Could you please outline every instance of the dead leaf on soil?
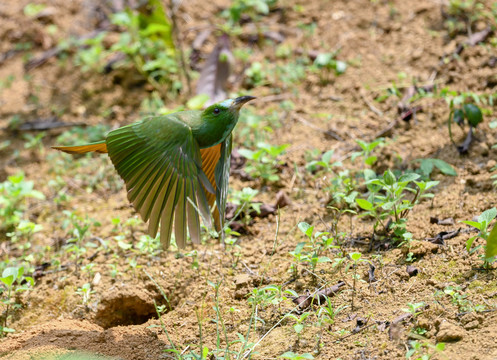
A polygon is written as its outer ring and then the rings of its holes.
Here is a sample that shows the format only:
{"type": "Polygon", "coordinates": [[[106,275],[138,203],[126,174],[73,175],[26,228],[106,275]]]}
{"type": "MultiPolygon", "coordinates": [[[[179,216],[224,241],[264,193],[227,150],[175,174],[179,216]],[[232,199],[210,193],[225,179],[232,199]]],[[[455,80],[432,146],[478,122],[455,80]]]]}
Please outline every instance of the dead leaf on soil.
{"type": "Polygon", "coordinates": [[[312,295],[307,289],[306,294],[293,298],[293,302],[299,306],[299,310],[303,310],[309,307],[314,304],[321,305],[326,303],[326,298],[335,296],[338,291],[339,291],[341,287],[345,286],[345,282],[340,281],[336,284],[329,288],[325,288],[316,292],[312,295]]]}
{"type": "Polygon", "coordinates": [[[206,106],[211,105],[226,98],[226,85],[230,72],[231,65],[233,61],[233,56],[230,47],[230,42],[227,35],[223,35],[218,39],[218,43],[207,59],[205,63],[197,84],[196,94],[205,94],[209,96],[206,106]]]}

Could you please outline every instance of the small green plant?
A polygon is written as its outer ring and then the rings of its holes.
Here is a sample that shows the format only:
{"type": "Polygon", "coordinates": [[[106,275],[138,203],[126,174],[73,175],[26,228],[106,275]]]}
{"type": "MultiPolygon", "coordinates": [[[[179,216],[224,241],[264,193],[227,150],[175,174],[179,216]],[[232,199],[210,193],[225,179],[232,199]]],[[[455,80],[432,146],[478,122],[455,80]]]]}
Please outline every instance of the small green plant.
{"type": "Polygon", "coordinates": [[[129,8],[125,11],[116,13],[111,16],[111,22],[122,29],[119,38],[110,48],[106,48],[105,43],[106,33],[101,33],[94,38],[77,41],[74,44],[70,42],[62,45],[68,47],[76,46],[77,50],[75,57],[75,62],[83,71],[94,70],[102,72],[108,64],[108,59],[117,53],[121,54],[122,58],[112,64],[114,68],[134,69],[163,96],[169,98],[175,96],[182,88],[180,72],[182,61],[180,61],[173,37],[173,24],[166,14],[166,10],[159,0],[149,0],[147,6],[147,12],[129,8]]]}
{"type": "Polygon", "coordinates": [[[346,71],[347,65],[344,61],[336,60],[337,53],[321,53],[316,56],[313,65],[313,70],[320,74],[320,82],[324,85],[330,83],[330,73],[333,72],[337,76],[342,74],[346,71]]]}
{"type": "Polygon", "coordinates": [[[248,161],[245,167],[246,172],[253,178],[260,178],[264,181],[274,182],[279,181],[279,177],[277,174],[277,166],[281,163],[277,158],[285,152],[285,149],[290,145],[286,144],[277,146],[278,145],[271,145],[261,142],[256,145],[257,149],[254,151],[246,149],[240,149],[239,153],[243,156],[248,159],[248,161]]]}
{"type": "Polygon", "coordinates": [[[460,154],[464,154],[468,152],[469,146],[472,140],[473,130],[475,128],[483,121],[483,117],[482,112],[479,107],[471,103],[464,104],[459,108],[454,108],[454,101],[451,101],[450,106],[450,111],[448,121],[448,127],[449,135],[451,142],[455,145],[458,150],[460,154]],[[458,146],[455,142],[453,138],[452,131],[452,122],[454,122],[460,126],[463,127],[465,123],[465,119],[469,126],[469,131],[463,144],[458,146]]]}
{"type": "Polygon", "coordinates": [[[417,360],[427,360],[432,359],[432,357],[438,354],[439,355],[443,354],[445,347],[445,343],[438,343],[434,345],[427,341],[422,341],[414,340],[409,342],[409,349],[406,353],[406,359],[417,360]]]}
{"type": "Polygon", "coordinates": [[[334,238],[330,236],[329,232],[318,232],[314,233],[314,227],[304,222],[298,224],[299,230],[306,236],[308,241],[298,244],[295,252],[289,252],[299,262],[310,264],[311,270],[310,270],[314,280],[316,280],[315,271],[317,264],[327,262],[331,262],[331,258],[321,255],[326,251],[339,247],[333,244],[334,238]]]}
{"type": "Polygon", "coordinates": [[[359,252],[352,252],[354,253],[349,253],[350,258],[352,261],[351,265],[353,269],[353,287],[351,303],[351,310],[354,311],[354,301],[356,294],[356,284],[357,280],[360,280],[360,278],[357,274],[357,268],[359,263],[364,262],[368,262],[369,264],[369,260],[363,259],[362,258],[362,254],[359,252]]]}
{"type": "Polygon", "coordinates": [[[259,215],[261,211],[260,208],[262,203],[252,201],[259,192],[258,190],[253,189],[249,187],[244,187],[241,191],[231,190],[230,193],[230,202],[237,206],[234,219],[236,219],[243,224],[248,225],[252,222],[252,218],[251,214],[255,213],[259,215]]]}
{"type": "Polygon", "coordinates": [[[22,172],[16,175],[8,177],[7,181],[0,183],[0,231],[11,231],[18,225],[23,217],[23,214],[26,209],[26,199],[33,198],[44,201],[45,197],[41,192],[33,189],[34,185],[32,181],[26,181],[22,172]]]}
{"type": "Polygon", "coordinates": [[[312,314],[309,312],[305,312],[299,316],[296,315],[291,313],[286,314],[286,317],[295,320],[296,323],[293,327],[297,335],[297,345],[300,341],[300,338],[305,327],[305,320],[312,314]]]}
{"type": "MultiPolygon", "coordinates": [[[[474,242],[478,237],[486,241],[488,245],[489,238],[491,240],[494,239],[490,237],[491,233],[489,227],[490,223],[497,215],[497,208],[494,207],[485,211],[478,216],[477,221],[462,221],[462,222],[475,228],[479,230],[478,234],[469,238],[466,243],[466,250],[471,254],[472,254],[479,249],[485,245],[479,245],[473,248],[472,247],[474,242]]],[[[491,257],[486,257],[484,254],[483,258],[484,264],[484,268],[488,269],[495,260],[495,256],[491,257]]]]}
{"type": "Polygon", "coordinates": [[[19,224],[16,226],[15,231],[6,234],[11,240],[11,244],[17,244],[20,250],[25,251],[31,248],[33,237],[34,234],[41,231],[43,229],[42,225],[36,224],[30,221],[24,220],[20,220],[19,224]]]}
{"type": "Polygon", "coordinates": [[[277,357],[280,358],[292,360],[310,360],[314,359],[314,356],[312,354],[308,353],[298,354],[291,351],[288,351],[277,357]]]}
{"type": "Polygon", "coordinates": [[[334,168],[342,165],[342,162],[331,162],[332,158],[334,154],[334,150],[329,150],[322,154],[320,160],[312,160],[306,163],[306,170],[312,172],[312,173],[320,171],[327,173],[333,171],[334,168]]]}
{"type": "Polygon", "coordinates": [[[230,358],[231,351],[230,348],[231,343],[229,342],[227,332],[220,308],[219,293],[220,286],[222,285],[222,281],[215,283],[210,281],[206,281],[210,286],[214,288],[215,292],[214,301],[215,299],[215,304],[213,308],[216,314],[216,319],[212,319],[216,324],[216,350],[214,351],[219,357],[219,354],[223,353],[226,359],[230,358]],[[226,347],[225,349],[221,349],[221,330],[225,341],[226,347]]]}
{"type": "Polygon", "coordinates": [[[255,22],[262,16],[267,15],[272,7],[276,6],[278,0],[233,0],[230,7],[222,14],[229,19],[229,25],[233,26],[239,22],[242,16],[246,16],[255,22]]]}
{"type": "Polygon", "coordinates": [[[346,305],[343,305],[336,307],[333,304],[330,297],[326,297],[326,304],[321,306],[317,314],[318,319],[317,324],[318,329],[319,327],[319,332],[317,336],[317,341],[316,350],[318,354],[322,346],[321,340],[326,326],[330,331],[332,326],[335,322],[336,315],[347,307],[346,305]]]}
{"type": "Polygon", "coordinates": [[[377,156],[372,154],[377,147],[382,147],[386,144],[383,138],[378,138],[370,143],[357,139],[356,142],[359,146],[361,150],[354,152],[351,156],[351,161],[354,162],[356,158],[362,158],[364,165],[369,167],[373,165],[377,160],[377,156]]]}
{"type": "Polygon", "coordinates": [[[245,81],[246,85],[250,88],[261,86],[263,86],[267,83],[268,73],[264,68],[262,63],[256,61],[251,64],[250,67],[245,70],[245,77],[246,75],[245,81]]]}
{"type": "Polygon", "coordinates": [[[90,283],[85,283],[84,285],[76,290],[76,294],[80,295],[82,298],[82,303],[84,306],[88,306],[89,302],[90,302],[91,296],[96,291],[92,290],[91,285],[90,283]]]}
{"type": "Polygon", "coordinates": [[[45,152],[45,148],[43,142],[44,137],[46,136],[46,132],[40,132],[35,135],[34,135],[27,133],[23,135],[24,140],[26,141],[24,145],[25,150],[26,149],[31,149],[35,150],[43,155],[45,152]]]}
{"type": "Polygon", "coordinates": [[[361,216],[371,216],[376,220],[373,229],[373,236],[378,233],[378,226],[381,225],[386,232],[393,231],[393,240],[401,243],[410,242],[412,235],[406,229],[407,216],[411,209],[423,198],[431,198],[435,195],[425,192],[438,184],[438,181],[416,181],[421,175],[413,173],[403,174],[398,178],[388,169],[381,178],[374,178],[366,181],[369,192],[368,199],[356,199],[357,205],[365,211],[361,216]],[[393,217],[393,219],[388,226],[383,221],[393,217]],[[413,199],[406,198],[407,193],[414,193],[413,199]],[[412,182],[416,185],[417,190],[408,186],[412,182]]]}
{"type": "Polygon", "coordinates": [[[34,285],[34,281],[32,277],[24,276],[24,266],[19,267],[8,267],[3,270],[0,280],[2,287],[0,287],[0,300],[6,307],[2,317],[3,317],[3,321],[0,327],[0,337],[4,337],[6,333],[14,332],[14,329],[8,328],[7,325],[11,315],[10,313],[11,307],[15,310],[19,309],[21,305],[17,303],[13,294],[31,289],[34,285]]]}
{"type": "Polygon", "coordinates": [[[485,307],[481,305],[476,305],[468,298],[467,294],[465,294],[460,286],[448,286],[441,290],[434,293],[435,298],[441,298],[445,296],[449,296],[452,304],[458,307],[458,312],[468,312],[472,311],[479,312],[485,310],[485,307]]]}
{"type": "Polygon", "coordinates": [[[82,261],[83,255],[87,253],[88,248],[95,248],[98,246],[90,241],[85,241],[89,230],[91,226],[100,226],[100,223],[91,220],[87,218],[80,218],[75,213],[65,210],[64,213],[67,217],[62,226],[64,229],[68,229],[69,234],[72,236],[67,242],[64,248],[65,252],[69,254],[74,261],[76,266],[76,273],[79,269],[80,264],[82,261]]]}
{"type": "Polygon", "coordinates": [[[402,311],[406,312],[411,314],[413,319],[414,319],[418,318],[416,317],[422,312],[417,310],[424,308],[425,307],[425,303],[424,302],[420,302],[418,303],[409,303],[407,304],[407,308],[403,308],[402,311]]]}

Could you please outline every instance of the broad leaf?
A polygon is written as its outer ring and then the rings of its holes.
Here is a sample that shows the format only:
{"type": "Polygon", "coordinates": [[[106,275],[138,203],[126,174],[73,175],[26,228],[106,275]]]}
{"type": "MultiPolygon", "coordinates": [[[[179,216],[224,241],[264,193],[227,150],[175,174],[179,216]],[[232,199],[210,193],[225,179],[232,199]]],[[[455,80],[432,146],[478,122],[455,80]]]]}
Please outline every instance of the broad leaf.
{"type": "Polygon", "coordinates": [[[373,207],[373,205],[368,201],[364,199],[356,199],[356,202],[359,206],[360,207],[365,210],[371,210],[373,207]]]}
{"type": "Polygon", "coordinates": [[[457,176],[457,172],[455,170],[451,165],[444,161],[440,159],[432,159],[433,163],[443,174],[451,176],[457,176]]]}
{"type": "Polygon", "coordinates": [[[478,218],[478,222],[482,223],[485,220],[488,225],[492,219],[493,220],[497,215],[497,208],[494,207],[483,212],[478,218]]]}
{"type": "Polygon", "coordinates": [[[487,243],[485,251],[485,257],[487,258],[491,258],[497,256],[497,225],[494,225],[494,226],[487,239],[487,243]]]}

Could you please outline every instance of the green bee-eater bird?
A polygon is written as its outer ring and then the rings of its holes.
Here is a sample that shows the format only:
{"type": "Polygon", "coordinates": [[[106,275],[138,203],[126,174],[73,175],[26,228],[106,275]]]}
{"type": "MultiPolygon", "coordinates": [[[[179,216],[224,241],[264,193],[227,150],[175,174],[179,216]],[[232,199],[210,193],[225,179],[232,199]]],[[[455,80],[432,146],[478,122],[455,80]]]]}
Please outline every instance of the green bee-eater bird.
{"type": "Polygon", "coordinates": [[[149,221],[148,232],[151,237],[156,237],[160,221],[160,239],[165,250],[169,246],[174,217],[175,238],[177,245],[181,248],[185,247],[187,225],[193,243],[200,243],[200,231],[199,212],[207,226],[211,226],[211,209],[216,201],[214,213],[216,229],[224,235],[223,230],[228,187],[232,140],[232,131],[238,121],[240,108],[255,97],[243,96],[235,99],[229,99],[210,106],[203,111],[182,111],[163,116],[148,117],[140,121],[109,132],[105,140],[95,143],[78,146],[58,146],[52,148],[73,154],[78,154],[90,152],[107,153],[117,171],[126,184],[128,199],[145,222],[149,221]]]}

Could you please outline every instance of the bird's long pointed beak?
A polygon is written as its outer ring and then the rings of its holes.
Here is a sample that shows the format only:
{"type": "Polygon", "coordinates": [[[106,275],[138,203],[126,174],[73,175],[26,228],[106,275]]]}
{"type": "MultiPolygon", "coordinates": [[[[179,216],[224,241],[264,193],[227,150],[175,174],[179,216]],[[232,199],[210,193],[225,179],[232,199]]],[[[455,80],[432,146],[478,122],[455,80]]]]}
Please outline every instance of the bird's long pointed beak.
{"type": "Polygon", "coordinates": [[[233,108],[239,109],[246,103],[251,100],[256,99],[256,97],[250,96],[242,96],[235,99],[232,105],[233,108]]]}

